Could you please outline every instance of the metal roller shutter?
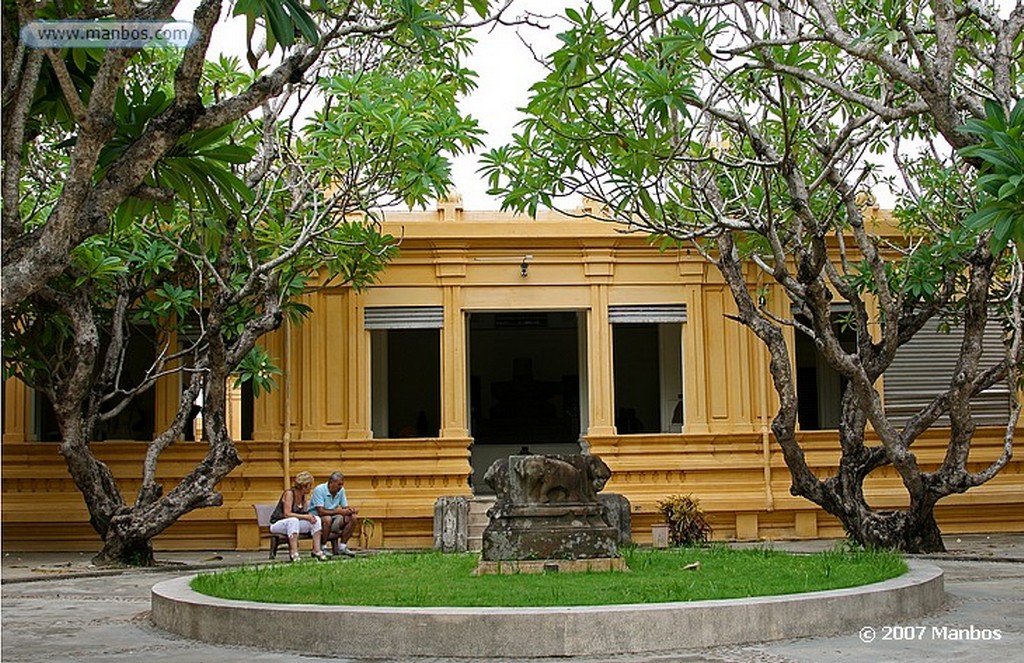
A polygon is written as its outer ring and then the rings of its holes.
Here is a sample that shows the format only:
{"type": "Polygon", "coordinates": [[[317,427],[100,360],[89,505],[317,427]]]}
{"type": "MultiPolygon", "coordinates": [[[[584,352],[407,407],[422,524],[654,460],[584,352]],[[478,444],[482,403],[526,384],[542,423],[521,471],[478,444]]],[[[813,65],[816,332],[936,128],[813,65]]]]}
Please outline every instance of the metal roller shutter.
{"type": "MultiPolygon", "coordinates": [[[[901,426],[949,384],[960,350],[962,336],[955,327],[950,333],[939,332],[939,321],[933,319],[909,342],[898,350],[894,361],[884,375],[885,410],[895,425],[901,426]]],[[[1008,418],[1010,397],[1007,385],[1001,382],[972,399],[972,409],[977,425],[1005,425],[1008,418]]],[[[981,367],[991,366],[1002,356],[1003,348],[999,326],[990,321],[986,329],[981,360],[981,367]]],[[[949,426],[948,416],[937,420],[938,426],[949,426]]]]}
{"type": "Polygon", "coordinates": [[[405,307],[367,307],[364,311],[364,327],[369,330],[394,329],[443,329],[443,306],[407,306],[405,307]]]}
{"type": "Polygon", "coordinates": [[[687,319],[686,304],[666,304],[664,305],[623,305],[609,306],[609,321],[614,324],[640,324],[663,323],[685,323],[687,319]]]}

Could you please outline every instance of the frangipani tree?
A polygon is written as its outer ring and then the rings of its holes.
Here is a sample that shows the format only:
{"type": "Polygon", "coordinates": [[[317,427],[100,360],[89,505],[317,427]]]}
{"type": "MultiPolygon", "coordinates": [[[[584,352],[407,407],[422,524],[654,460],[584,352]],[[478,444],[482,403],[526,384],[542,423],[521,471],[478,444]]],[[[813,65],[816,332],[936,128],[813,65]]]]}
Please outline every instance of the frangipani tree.
{"type": "Polygon", "coordinates": [[[792,492],[822,506],[861,544],[924,552],[944,549],[933,508],[940,499],[990,481],[1010,460],[1020,407],[1017,397],[1024,351],[1021,341],[1024,226],[1021,78],[1024,7],[1019,2],[1005,18],[986,2],[809,1],[792,3],[614,0],[609,14],[590,5],[565,11],[569,26],[548,63],[549,74],[536,84],[514,142],[485,154],[483,170],[507,207],[530,212],[577,191],[606,204],[606,218],[663,239],[693,245],[720,269],[736,302],[739,318],[769,349],[771,377],[780,403],[771,428],[792,476],[792,492]],[[797,391],[788,332],[809,336],[826,362],[844,378],[839,429],[840,461],[834,477],[814,474],[797,436],[797,391]],[[950,325],[961,338],[955,371],[923,407],[898,427],[884,409],[880,381],[900,348],[933,319],[950,325]],[[971,399],[999,382],[1006,382],[1013,397],[1000,457],[977,468],[968,463],[975,430],[971,399]],[[906,509],[874,509],[865,498],[864,479],[884,465],[896,469],[907,493],[906,509]],[[947,453],[938,469],[926,471],[915,457],[913,442],[945,415],[949,422],[947,453]],[[872,188],[885,184],[896,191],[895,233],[876,231],[866,210],[872,188]],[[790,305],[775,308],[749,283],[745,267],[751,263],[777,284],[790,305]],[[992,325],[1001,331],[1004,353],[981,364],[982,337],[992,325]],[[852,348],[841,344],[834,302],[849,305],[840,324],[857,336],[852,348]],[[894,159],[898,175],[885,178],[877,163],[894,159]]]}
{"type": "MultiPolygon", "coordinates": [[[[449,50],[452,37],[464,29],[468,11],[481,23],[492,5],[488,0],[314,0],[308,4],[293,0],[200,0],[190,18],[197,39],[167,59],[162,99],[125,95],[153,52],[144,48],[34,48],[21,37],[20,29],[38,21],[69,20],[165,21],[177,10],[181,0],[160,0],[142,3],[101,0],[38,1],[3,4],[2,58],[3,76],[2,123],[2,216],[3,260],[2,306],[7,308],[35,292],[71,264],[71,251],[88,237],[108,231],[111,217],[142,204],[167,203],[174,198],[208,194],[229,195],[232,187],[213,158],[193,163],[189,171],[152,185],[154,171],[172,168],[173,152],[180,152],[190,141],[229,126],[312,77],[313,68],[348,54],[354,41],[378,44],[378,54],[415,64],[415,58],[431,49],[449,50]],[[246,18],[249,65],[260,74],[248,77],[246,86],[204,94],[200,90],[216,50],[214,31],[229,15],[246,18]],[[46,195],[37,207],[21,205],[25,196],[46,195]]],[[[500,20],[500,10],[489,20],[500,20]]]]}
{"type": "MultiPolygon", "coordinates": [[[[301,28],[284,63],[270,73],[245,73],[237,59],[203,63],[176,60],[173,53],[145,52],[128,59],[110,103],[115,129],[101,140],[84,183],[74,184],[83,157],[77,153],[92,124],[76,124],[78,135],[43,112],[29,116],[37,128],[19,170],[18,221],[27,247],[37,247],[71,196],[68,186],[84,186],[92,212],[78,211],[71,218],[87,222],[71,237],[65,265],[39,265],[44,277],[4,305],[4,368],[50,398],[60,429],[60,450],[89,510],[90,521],[104,543],[97,563],[152,564],[152,539],[192,509],[222,504],[216,485],[241,462],[226,423],[226,392],[238,375],[252,381],[256,393],[273,385],[273,361],[257,344],[261,336],[280,327],[286,316],[297,322],[309,311],[297,299],[310,288],[342,284],[368,285],[395,250],[395,239],[378,233],[378,210],[386,205],[425,205],[450,189],[449,157],[479,144],[477,122],[458,111],[456,100],[473,86],[474,74],[460,63],[471,43],[462,21],[463,3],[362,2],[320,6],[311,32],[301,28]],[[137,493],[129,495],[92,449],[98,427],[132,409],[138,396],[178,374],[183,390],[170,424],[148,444],[137,493]],[[163,486],[156,469],[162,453],[182,436],[198,395],[202,394],[205,456],[189,474],[173,486],[163,486]],[[165,127],[178,114],[182,80],[192,66],[202,68],[186,107],[198,113],[165,127]],[[129,351],[141,345],[151,347],[152,362],[140,372],[126,370],[129,351]],[[230,121],[212,125],[212,114],[230,121]]],[[[249,3],[262,13],[276,3],[249,3]]],[[[487,2],[473,2],[480,15],[487,14],[487,2]]],[[[219,3],[203,3],[207,11],[219,10],[219,3]]]]}

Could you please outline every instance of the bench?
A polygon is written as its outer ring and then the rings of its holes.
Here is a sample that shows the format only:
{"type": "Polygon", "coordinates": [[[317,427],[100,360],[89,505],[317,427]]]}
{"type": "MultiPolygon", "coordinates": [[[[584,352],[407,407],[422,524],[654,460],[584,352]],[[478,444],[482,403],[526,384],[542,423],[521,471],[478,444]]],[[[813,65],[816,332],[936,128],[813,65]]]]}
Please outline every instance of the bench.
{"type": "MultiPolygon", "coordinates": [[[[253,504],[252,506],[255,512],[261,536],[268,536],[270,539],[269,559],[276,559],[278,548],[282,545],[287,546],[287,537],[281,535],[277,535],[270,532],[271,517],[276,506],[276,504],[253,504]]],[[[321,542],[324,547],[332,540],[338,537],[336,534],[321,542]]],[[[298,535],[302,538],[310,539],[311,535],[308,533],[298,535]]]]}

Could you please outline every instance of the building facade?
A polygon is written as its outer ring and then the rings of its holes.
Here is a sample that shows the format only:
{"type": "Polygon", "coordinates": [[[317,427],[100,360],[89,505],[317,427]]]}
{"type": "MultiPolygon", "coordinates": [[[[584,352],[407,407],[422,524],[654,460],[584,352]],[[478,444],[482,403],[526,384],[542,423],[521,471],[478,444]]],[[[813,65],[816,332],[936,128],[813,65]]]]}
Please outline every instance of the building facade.
{"type": "MultiPolygon", "coordinates": [[[[659,500],[674,494],[693,494],[710,514],[717,539],[843,536],[840,524],[806,500],[789,495],[789,474],[768,429],[778,404],[767,372],[768,354],[756,338],[728,315],[735,310],[731,294],[714,267],[690,249],[658,247],[646,236],[582,216],[542,213],[537,219],[463,211],[457,201],[441,201],[437,210],[388,214],[383,230],[401,239],[400,253],[371,288],[325,287],[303,296],[313,312],[303,325],[281,329],[265,343],[283,371],[277,391],[253,400],[236,393],[233,428],[243,462],[221,486],[225,506],[191,513],[156,540],[157,549],[247,549],[260,545],[251,504],[274,501],[293,473],[308,469],[321,479],[336,468],[346,472],[348,497],[371,522],[363,530],[363,544],[423,548],[431,544],[433,503],[440,495],[486,495],[482,476],[492,461],[514,452],[565,453],[583,449],[600,455],[615,473],[606,490],[624,494],[633,504],[634,539],[649,542],[659,500]]],[[[4,390],[3,523],[3,543],[8,549],[95,548],[84,505],[46,428],[44,406],[21,384],[9,381],[4,390]],[[39,514],[58,512],[68,519],[61,542],[34,523],[39,514]]],[[[807,455],[821,475],[832,472],[838,458],[836,423],[841,379],[817,358],[813,346],[791,337],[801,406],[800,421],[807,455]]],[[[1016,459],[990,484],[941,502],[937,510],[944,532],[1024,531],[1024,464],[1016,459]]],[[[93,449],[112,466],[130,494],[145,448],[144,439],[169,419],[180,385],[170,380],[155,390],[147,414],[110,431],[93,449]]],[[[905,350],[885,390],[887,405],[909,410],[940,370],[934,336],[905,350]]],[[[1009,394],[995,389],[986,398],[972,459],[980,464],[999,456],[1009,394]]],[[[202,442],[183,440],[165,452],[159,472],[168,482],[183,476],[203,453],[202,442]]],[[[882,469],[867,486],[872,505],[899,507],[907,498],[895,473],[882,469]]],[[[915,451],[924,466],[942,462],[947,432],[936,428],[916,443],[915,451]]],[[[779,316],[788,316],[788,301],[753,268],[749,279],[779,316]]]]}

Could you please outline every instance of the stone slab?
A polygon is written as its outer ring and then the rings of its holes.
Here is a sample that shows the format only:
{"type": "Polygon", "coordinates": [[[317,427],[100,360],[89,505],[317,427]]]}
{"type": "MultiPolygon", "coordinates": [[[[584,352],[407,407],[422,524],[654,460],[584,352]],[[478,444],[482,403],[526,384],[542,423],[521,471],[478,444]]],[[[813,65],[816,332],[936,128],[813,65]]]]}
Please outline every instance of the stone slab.
{"type": "Polygon", "coordinates": [[[541,516],[516,518],[493,518],[483,534],[482,559],[489,561],[500,561],[550,559],[592,559],[618,556],[617,538],[619,533],[601,519],[599,506],[593,504],[591,517],[546,518],[541,516]]]}
{"type": "Polygon", "coordinates": [[[442,496],[437,498],[434,505],[433,532],[433,549],[445,552],[466,552],[468,548],[469,508],[467,498],[462,496],[442,496]]]}
{"type": "Polygon", "coordinates": [[[603,509],[605,521],[618,532],[617,544],[621,547],[631,545],[632,539],[631,504],[625,496],[615,493],[600,493],[597,498],[603,509]]]}

